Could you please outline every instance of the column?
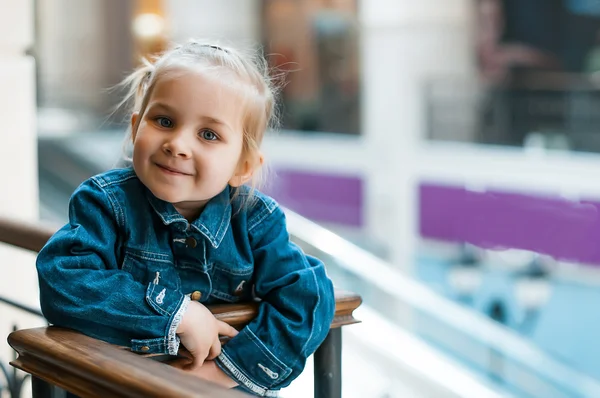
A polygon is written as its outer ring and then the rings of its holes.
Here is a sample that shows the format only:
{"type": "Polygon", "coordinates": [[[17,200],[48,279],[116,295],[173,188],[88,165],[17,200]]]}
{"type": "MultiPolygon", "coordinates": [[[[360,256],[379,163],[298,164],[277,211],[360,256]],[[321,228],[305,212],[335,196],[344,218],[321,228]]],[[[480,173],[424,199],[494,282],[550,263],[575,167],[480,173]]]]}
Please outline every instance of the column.
{"type": "Polygon", "coordinates": [[[384,242],[389,249],[390,259],[399,269],[410,272],[418,233],[418,215],[416,165],[419,161],[417,153],[425,138],[426,120],[424,91],[428,80],[437,77],[465,77],[473,74],[474,64],[471,30],[471,0],[361,0],[360,7],[362,76],[363,98],[362,120],[366,146],[365,150],[370,161],[366,175],[367,184],[366,215],[368,232],[384,242]]]}
{"type": "MultiPolygon", "coordinates": [[[[0,0],[1,19],[0,28],[0,119],[2,123],[0,130],[0,179],[2,186],[0,197],[0,215],[31,221],[38,220],[37,144],[36,139],[35,75],[33,59],[25,54],[33,42],[33,0],[0,0]]],[[[34,255],[0,245],[0,294],[9,298],[31,306],[38,307],[38,289],[34,255]]],[[[12,357],[12,352],[5,339],[13,324],[24,327],[43,325],[43,320],[27,315],[0,304],[0,359],[5,365],[12,357]]]]}
{"type": "Polygon", "coordinates": [[[186,40],[192,37],[200,39],[219,39],[226,40],[235,45],[253,45],[260,39],[260,0],[232,0],[222,1],[200,0],[165,0],[165,10],[172,39],[177,42],[186,40]]]}

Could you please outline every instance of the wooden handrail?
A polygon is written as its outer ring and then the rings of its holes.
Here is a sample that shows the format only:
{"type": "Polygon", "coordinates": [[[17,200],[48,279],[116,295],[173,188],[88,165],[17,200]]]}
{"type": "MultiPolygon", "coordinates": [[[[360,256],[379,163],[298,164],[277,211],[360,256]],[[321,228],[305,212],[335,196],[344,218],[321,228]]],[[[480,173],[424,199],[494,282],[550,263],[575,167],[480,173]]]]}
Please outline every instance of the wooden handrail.
{"type": "MultiPolygon", "coordinates": [[[[229,324],[238,329],[240,329],[252,320],[257,315],[258,303],[242,303],[238,304],[227,304],[207,305],[216,318],[229,324]]],[[[361,305],[362,301],[361,297],[354,293],[342,290],[336,289],[335,292],[336,310],[334,319],[330,328],[336,328],[360,322],[353,315],[353,311],[361,305]]]]}
{"type": "Polygon", "coordinates": [[[19,220],[4,217],[0,217],[0,242],[8,244],[23,249],[35,252],[39,252],[52,235],[57,231],[47,224],[36,224],[19,220]]]}
{"type": "Polygon", "coordinates": [[[56,327],[49,327],[22,330],[9,334],[8,342],[19,354],[19,358],[11,362],[12,365],[45,381],[83,397],[217,397],[232,398],[249,396],[237,391],[227,390],[171,367],[74,331],[56,327]]]}

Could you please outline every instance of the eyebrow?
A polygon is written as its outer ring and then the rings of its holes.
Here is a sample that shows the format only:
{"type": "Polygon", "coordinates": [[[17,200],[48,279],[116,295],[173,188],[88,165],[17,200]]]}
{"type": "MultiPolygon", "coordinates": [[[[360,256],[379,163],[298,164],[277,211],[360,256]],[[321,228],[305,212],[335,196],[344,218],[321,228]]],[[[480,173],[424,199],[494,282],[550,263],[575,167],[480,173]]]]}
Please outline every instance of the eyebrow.
{"type": "MultiPolygon", "coordinates": [[[[165,110],[167,112],[172,113],[176,113],[176,109],[164,103],[160,102],[155,102],[157,103],[152,103],[149,107],[149,109],[155,110],[157,108],[165,110]]],[[[212,124],[220,125],[225,127],[229,129],[229,130],[233,132],[233,128],[226,123],[218,119],[212,117],[206,116],[202,116],[202,119],[212,124]]]]}
{"type": "Polygon", "coordinates": [[[151,103],[149,107],[147,108],[152,109],[161,108],[168,112],[170,112],[174,113],[175,111],[175,109],[166,104],[158,102],[154,103],[151,103]]]}

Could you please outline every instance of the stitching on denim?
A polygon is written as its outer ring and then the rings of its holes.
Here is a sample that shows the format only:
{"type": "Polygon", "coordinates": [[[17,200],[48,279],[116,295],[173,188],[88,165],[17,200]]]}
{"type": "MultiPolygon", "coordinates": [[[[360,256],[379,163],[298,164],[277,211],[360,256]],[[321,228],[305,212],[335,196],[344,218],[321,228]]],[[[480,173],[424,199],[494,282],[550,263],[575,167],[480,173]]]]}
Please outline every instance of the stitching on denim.
{"type": "Polygon", "coordinates": [[[213,266],[215,270],[218,270],[229,274],[238,276],[249,277],[252,275],[254,268],[253,266],[239,270],[239,271],[232,270],[221,267],[217,263],[213,266]]]}
{"type": "Polygon", "coordinates": [[[242,370],[238,368],[224,351],[222,351],[218,358],[221,362],[232,374],[236,379],[238,381],[245,384],[243,385],[256,394],[261,396],[265,396],[278,397],[278,391],[274,390],[270,390],[266,388],[261,386],[250,379],[242,370]]]}
{"type": "Polygon", "coordinates": [[[280,360],[275,354],[270,351],[258,337],[254,334],[250,328],[246,328],[246,332],[249,333],[252,338],[251,340],[261,351],[266,357],[274,363],[274,365],[278,366],[282,373],[281,378],[285,378],[292,370],[280,360]]]}
{"type": "Polygon", "coordinates": [[[169,315],[170,317],[171,313],[169,311],[164,309],[160,306],[156,304],[152,296],[153,296],[154,291],[154,287],[160,285],[156,285],[150,284],[149,290],[151,290],[146,294],[146,298],[152,307],[160,313],[164,315],[169,315]]]}
{"type": "Polygon", "coordinates": [[[163,288],[160,293],[156,296],[155,300],[157,304],[161,305],[164,303],[164,299],[166,295],[166,288],[163,288]]]}
{"type": "Polygon", "coordinates": [[[211,232],[203,223],[198,226],[194,225],[192,226],[197,229],[200,233],[206,237],[214,248],[218,248],[220,245],[230,224],[225,216],[225,212],[217,232],[213,235],[211,232]],[[223,226],[225,226],[228,228],[223,229],[223,226]]]}
{"type": "Polygon", "coordinates": [[[97,184],[103,188],[112,185],[120,183],[128,180],[133,178],[137,178],[137,176],[133,170],[132,169],[130,170],[126,170],[126,174],[118,179],[114,179],[108,180],[102,176],[95,176],[91,177],[97,184]]]}
{"type": "Polygon", "coordinates": [[[228,228],[230,223],[227,219],[227,214],[231,215],[231,211],[229,211],[229,213],[226,209],[223,213],[222,219],[218,229],[215,235],[215,244],[216,242],[215,249],[219,246],[222,241],[225,234],[228,228]],[[227,228],[223,229],[224,225],[227,228]]]}
{"type": "Polygon", "coordinates": [[[166,255],[158,253],[154,253],[141,250],[136,250],[129,248],[125,248],[125,253],[130,256],[145,260],[166,263],[173,263],[172,258],[166,255]]]}
{"type": "Polygon", "coordinates": [[[165,225],[169,225],[176,222],[187,223],[187,222],[183,216],[179,215],[170,215],[166,217],[165,216],[160,210],[156,208],[156,207],[151,199],[147,197],[148,201],[150,205],[165,225]]]}
{"type": "Polygon", "coordinates": [[[245,196],[249,197],[252,196],[259,200],[264,204],[266,208],[270,209],[270,212],[274,211],[279,205],[277,201],[270,197],[258,191],[254,191],[258,193],[252,194],[249,192],[241,192],[237,195],[240,196],[245,196]]]}
{"type": "Polygon", "coordinates": [[[257,195],[258,200],[263,204],[263,208],[255,215],[248,220],[248,224],[249,226],[248,231],[250,231],[263,221],[268,215],[273,214],[275,210],[279,208],[279,204],[275,200],[264,195],[257,195]]]}
{"type": "Polygon", "coordinates": [[[107,185],[103,185],[99,183],[98,178],[92,177],[93,182],[106,196],[110,204],[116,221],[117,226],[124,229],[125,223],[125,217],[123,209],[119,206],[118,202],[114,196],[113,193],[106,189],[105,189],[107,185]]]}
{"type": "Polygon", "coordinates": [[[261,195],[257,195],[257,197],[265,206],[268,210],[270,214],[271,213],[280,205],[276,201],[270,198],[269,199],[267,202],[267,198],[261,195]]]}
{"type": "Polygon", "coordinates": [[[150,348],[158,348],[165,347],[166,345],[164,340],[166,339],[162,338],[149,339],[147,340],[132,340],[132,349],[137,350],[141,347],[146,346],[150,348]]]}
{"type": "Polygon", "coordinates": [[[177,355],[178,350],[180,342],[176,333],[177,329],[190,302],[190,298],[187,296],[183,296],[179,309],[174,315],[170,325],[167,340],[167,347],[169,354],[173,355],[177,355]]]}
{"type": "Polygon", "coordinates": [[[150,199],[149,201],[150,205],[165,225],[168,225],[174,221],[168,220],[164,217],[164,216],[154,205],[150,199]]]}
{"type": "Polygon", "coordinates": [[[204,264],[195,263],[190,261],[184,261],[178,260],[174,265],[176,269],[187,269],[197,271],[208,272],[212,270],[213,268],[213,263],[209,262],[208,262],[204,264]]]}
{"type": "Polygon", "coordinates": [[[115,216],[117,224],[120,228],[124,228],[125,226],[125,214],[123,209],[119,204],[118,200],[114,197],[113,193],[105,190],[104,191],[107,195],[107,196],[115,214],[115,216]]]}
{"type": "Polygon", "coordinates": [[[217,298],[228,302],[233,303],[237,302],[241,300],[241,297],[234,296],[217,290],[213,289],[210,295],[217,298]]]}
{"type": "Polygon", "coordinates": [[[211,232],[208,229],[205,225],[201,224],[200,226],[193,225],[197,230],[209,240],[211,244],[214,248],[218,248],[218,244],[211,232]]]}
{"type": "Polygon", "coordinates": [[[134,346],[138,346],[159,347],[164,345],[164,338],[158,338],[160,339],[142,340],[138,340],[133,342],[134,346]],[[153,342],[153,340],[161,340],[157,342],[153,342]]]}
{"type": "MultiPolygon", "coordinates": [[[[181,277],[180,273],[175,270],[176,282],[176,291],[180,292],[181,290],[181,277]]],[[[174,268],[174,263],[173,266],[174,268]]]]}
{"type": "Polygon", "coordinates": [[[321,302],[321,300],[317,278],[314,269],[309,265],[309,269],[313,277],[313,280],[315,284],[315,290],[317,294],[317,302],[313,309],[312,323],[311,327],[310,334],[307,339],[301,350],[301,351],[306,356],[306,349],[308,345],[311,341],[315,328],[318,327],[318,322],[316,322],[317,317],[316,316],[316,312],[321,302]]]}
{"type": "Polygon", "coordinates": [[[264,208],[260,213],[256,215],[248,222],[249,226],[248,228],[248,232],[251,232],[254,228],[260,224],[269,216],[274,213],[268,211],[268,209],[264,208]]]}
{"type": "Polygon", "coordinates": [[[274,380],[276,380],[279,378],[279,374],[278,373],[273,371],[267,367],[263,365],[259,362],[258,364],[257,362],[258,367],[265,372],[268,376],[274,380]]]}

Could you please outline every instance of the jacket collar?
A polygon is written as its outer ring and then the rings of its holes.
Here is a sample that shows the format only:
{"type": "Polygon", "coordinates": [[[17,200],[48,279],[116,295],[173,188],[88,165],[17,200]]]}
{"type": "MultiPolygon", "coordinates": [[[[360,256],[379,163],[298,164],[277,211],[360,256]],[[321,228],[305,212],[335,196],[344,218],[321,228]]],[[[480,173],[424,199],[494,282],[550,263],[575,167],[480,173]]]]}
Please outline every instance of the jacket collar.
{"type": "Polygon", "coordinates": [[[205,236],[214,248],[218,248],[222,241],[229,226],[232,212],[231,207],[230,190],[228,185],[223,191],[208,202],[199,217],[191,223],[190,223],[179,213],[171,203],[162,200],[154,196],[150,190],[146,188],[146,195],[151,206],[165,225],[177,224],[184,230],[191,228],[205,236]]]}

